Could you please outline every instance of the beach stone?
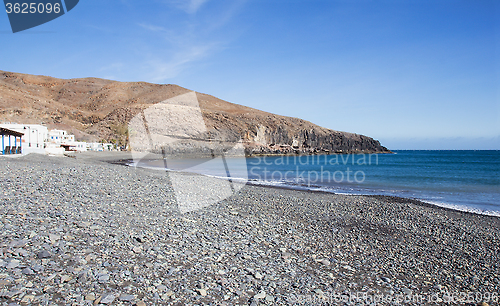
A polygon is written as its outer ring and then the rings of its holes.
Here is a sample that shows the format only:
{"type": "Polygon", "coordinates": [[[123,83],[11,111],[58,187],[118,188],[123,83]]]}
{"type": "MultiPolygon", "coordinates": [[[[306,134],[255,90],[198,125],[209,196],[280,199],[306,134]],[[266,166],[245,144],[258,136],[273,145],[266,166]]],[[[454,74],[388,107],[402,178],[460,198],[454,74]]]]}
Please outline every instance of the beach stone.
{"type": "Polygon", "coordinates": [[[55,243],[62,237],[59,235],[53,234],[49,234],[49,239],[53,245],[55,243]]]}
{"type": "Polygon", "coordinates": [[[201,296],[207,296],[207,291],[204,289],[196,289],[201,296]]]}
{"type": "Polygon", "coordinates": [[[324,293],[321,289],[316,289],[313,291],[317,294],[321,296],[325,294],[324,293]]]}
{"type": "Polygon", "coordinates": [[[166,297],[170,297],[174,296],[174,292],[170,290],[169,290],[164,294],[166,297]]]}
{"type": "Polygon", "coordinates": [[[109,274],[102,274],[98,277],[98,281],[101,283],[103,283],[109,281],[110,277],[109,274]]]}
{"type": "Polygon", "coordinates": [[[103,304],[110,304],[115,300],[116,296],[113,294],[109,294],[105,295],[101,300],[100,303],[103,304]]]}
{"type": "Polygon", "coordinates": [[[92,301],[94,301],[96,298],[94,293],[90,293],[85,296],[85,300],[92,301]]]}
{"type": "Polygon", "coordinates": [[[62,275],[61,278],[61,283],[67,282],[71,280],[72,279],[71,276],[67,275],[62,275]]]}
{"type": "Polygon", "coordinates": [[[325,259],[323,259],[319,262],[322,264],[326,266],[329,266],[331,264],[329,260],[325,259]]]}
{"type": "Polygon", "coordinates": [[[42,259],[50,258],[52,256],[51,253],[45,250],[43,250],[37,253],[37,258],[42,259]]]}
{"type": "Polygon", "coordinates": [[[24,268],[21,272],[26,275],[33,275],[35,274],[33,270],[29,267],[25,268],[24,268]]]}
{"type": "Polygon", "coordinates": [[[31,301],[36,297],[33,295],[25,295],[21,300],[21,304],[26,304],[31,303],[31,301]]]}
{"type": "Polygon", "coordinates": [[[20,256],[26,257],[30,254],[27,251],[22,248],[20,248],[13,254],[21,255],[20,256]]]}
{"type": "Polygon", "coordinates": [[[257,271],[254,275],[255,278],[259,280],[261,280],[263,277],[264,276],[260,273],[258,272],[257,271]]]}
{"type": "Polygon", "coordinates": [[[168,288],[164,285],[158,285],[157,288],[158,291],[162,292],[166,290],[168,288]]]}
{"type": "Polygon", "coordinates": [[[266,296],[266,292],[262,291],[261,292],[255,295],[254,294],[254,299],[264,299],[266,296]]]}
{"type": "Polygon", "coordinates": [[[21,239],[22,240],[17,240],[12,242],[9,246],[12,248],[21,248],[25,246],[28,242],[27,240],[21,239]]]}
{"type": "Polygon", "coordinates": [[[119,296],[119,300],[122,301],[131,301],[135,299],[135,296],[133,295],[122,294],[119,296]]]}
{"type": "Polygon", "coordinates": [[[380,278],[383,282],[390,283],[391,281],[389,278],[385,277],[380,277],[380,278]]]}
{"type": "Polygon", "coordinates": [[[138,301],[138,303],[137,301],[135,305],[138,306],[146,306],[146,303],[142,301],[138,301]]]}
{"type": "Polygon", "coordinates": [[[7,264],[6,269],[12,269],[16,268],[20,265],[20,261],[15,259],[12,260],[7,264]]]}
{"type": "Polygon", "coordinates": [[[9,291],[5,289],[0,289],[0,298],[4,298],[11,299],[14,295],[12,291],[9,291]]]}
{"type": "Polygon", "coordinates": [[[403,288],[402,291],[403,294],[410,295],[412,294],[412,290],[411,290],[407,288],[403,288]]]}
{"type": "Polygon", "coordinates": [[[344,265],[346,266],[343,266],[343,268],[349,271],[354,272],[355,272],[355,269],[348,265],[344,265]]]}

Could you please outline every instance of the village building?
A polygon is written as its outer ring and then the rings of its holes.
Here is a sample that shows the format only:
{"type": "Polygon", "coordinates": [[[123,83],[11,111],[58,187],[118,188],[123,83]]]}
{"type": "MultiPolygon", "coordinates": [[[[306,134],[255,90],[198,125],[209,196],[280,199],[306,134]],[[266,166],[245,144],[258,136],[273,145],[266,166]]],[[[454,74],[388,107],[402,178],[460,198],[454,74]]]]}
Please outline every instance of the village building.
{"type": "Polygon", "coordinates": [[[11,154],[27,154],[32,153],[56,155],[61,155],[68,151],[78,152],[93,151],[111,151],[116,150],[116,146],[111,143],[89,143],[75,140],[75,135],[70,134],[66,131],[57,129],[51,130],[42,125],[9,123],[0,124],[2,139],[1,155],[11,154]]]}
{"type": "MultiPolygon", "coordinates": [[[[22,140],[18,139],[19,143],[16,146],[21,148],[22,154],[37,153],[41,154],[45,154],[45,150],[48,137],[48,131],[47,127],[41,125],[31,124],[3,123],[5,124],[0,124],[0,128],[2,128],[17,132],[23,134],[22,140]]],[[[13,147],[15,145],[11,143],[13,147]]]]}
{"type": "Polygon", "coordinates": [[[22,154],[22,137],[24,134],[16,131],[1,127],[0,128],[0,134],[2,138],[1,141],[1,154],[3,155],[22,154]]]}

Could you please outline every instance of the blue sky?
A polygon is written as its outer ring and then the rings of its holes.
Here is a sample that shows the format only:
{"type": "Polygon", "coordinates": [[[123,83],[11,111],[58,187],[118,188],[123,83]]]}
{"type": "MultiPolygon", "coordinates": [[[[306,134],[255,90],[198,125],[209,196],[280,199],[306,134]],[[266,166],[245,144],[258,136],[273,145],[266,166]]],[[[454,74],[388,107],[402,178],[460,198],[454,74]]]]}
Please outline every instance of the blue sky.
{"type": "Polygon", "coordinates": [[[283,115],[299,117],[328,128],[364,134],[375,138],[391,149],[500,149],[500,5],[493,1],[427,0],[415,1],[373,1],[213,0],[153,0],[147,1],[119,0],[80,0],[79,4],[64,16],[30,30],[12,34],[6,13],[0,15],[0,70],[46,75],[62,78],[97,77],[123,81],[141,81],[176,84],[232,102],[283,115]]]}

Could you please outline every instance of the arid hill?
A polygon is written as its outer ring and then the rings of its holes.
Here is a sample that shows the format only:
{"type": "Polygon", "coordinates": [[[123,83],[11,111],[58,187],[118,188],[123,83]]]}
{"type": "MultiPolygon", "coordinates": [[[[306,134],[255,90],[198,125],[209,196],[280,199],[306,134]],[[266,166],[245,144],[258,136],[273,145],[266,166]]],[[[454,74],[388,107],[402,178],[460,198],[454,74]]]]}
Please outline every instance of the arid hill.
{"type": "MultiPolygon", "coordinates": [[[[60,79],[44,76],[38,76],[0,71],[0,122],[7,122],[43,124],[53,128],[65,129],[76,135],[77,139],[88,141],[109,141],[124,145],[128,142],[128,124],[132,118],[143,110],[157,103],[191,91],[176,85],[163,85],[140,82],[120,82],[94,78],[70,79],[60,79]]],[[[367,136],[327,129],[301,119],[281,116],[224,101],[206,94],[196,93],[205,123],[212,137],[223,139],[243,139],[248,154],[256,154],[354,152],[391,152],[377,141],[367,136]]]]}

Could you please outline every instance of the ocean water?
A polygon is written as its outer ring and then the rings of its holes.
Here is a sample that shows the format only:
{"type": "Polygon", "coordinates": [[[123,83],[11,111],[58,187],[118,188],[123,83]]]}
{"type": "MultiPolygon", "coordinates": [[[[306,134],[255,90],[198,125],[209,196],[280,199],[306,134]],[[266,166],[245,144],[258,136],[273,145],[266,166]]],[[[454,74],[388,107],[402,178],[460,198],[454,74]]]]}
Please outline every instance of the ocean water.
{"type": "MultiPolygon", "coordinates": [[[[454,209],[500,216],[500,150],[478,151],[406,151],[397,151],[393,154],[362,154],[338,155],[250,157],[246,159],[246,168],[242,158],[226,158],[229,169],[222,169],[215,164],[191,160],[177,161],[172,169],[181,171],[185,170],[220,177],[227,177],[228,172],[233,179],[248,179],[252,184],[280,186],[288,188],[313,190],[346,194],[386,195],[417,199],[429,203],[454,209]]],[[[147,167],[160,168],[163,164],[152,162],[147,167]]]]}

